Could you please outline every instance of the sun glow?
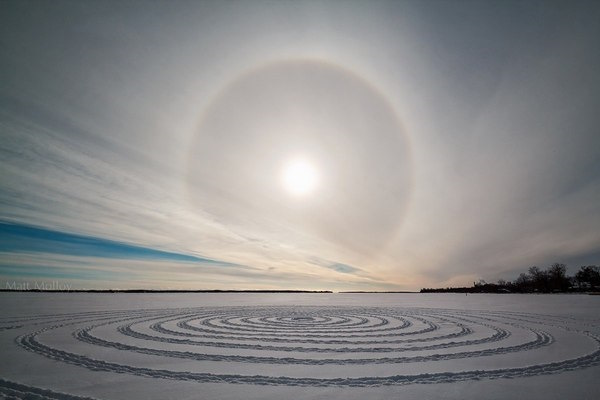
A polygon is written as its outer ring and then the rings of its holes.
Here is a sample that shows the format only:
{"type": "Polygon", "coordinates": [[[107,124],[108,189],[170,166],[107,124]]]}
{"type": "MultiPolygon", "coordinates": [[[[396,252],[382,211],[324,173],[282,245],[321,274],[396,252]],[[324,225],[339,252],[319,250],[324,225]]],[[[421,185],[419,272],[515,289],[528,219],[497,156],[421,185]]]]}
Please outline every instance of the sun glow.
{"type": "Polygon", "coordinates": [[[304,159],[300,158],[296,158],[288,162],[284,167],[282,175],[282,180],[284,188],[292,195],[301,196],[307,195],[315,190],[318,184],[319,179],[317,170],[311,163],[304,159]]]}

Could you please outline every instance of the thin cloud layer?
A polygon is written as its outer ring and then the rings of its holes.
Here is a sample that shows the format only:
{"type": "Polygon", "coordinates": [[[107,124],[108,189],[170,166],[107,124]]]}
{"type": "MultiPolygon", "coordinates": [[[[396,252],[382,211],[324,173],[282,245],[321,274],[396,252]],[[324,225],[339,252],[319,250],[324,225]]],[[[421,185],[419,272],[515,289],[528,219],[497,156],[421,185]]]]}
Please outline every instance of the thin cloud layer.
{"type": "Polygon", "coordinates": [[[76,283],[79,287],[242,288],[285,288],[351,290],[397,290],[453,284],[468,284],[477,279],[511,278],[526,267],[554,262],[596,264],[600,246],[600,147],[596,115],[600,105],[600,6],[591,2],[362,2],[339,4],[335,2],[180,2],[172,3],[100,2],[7,2],[0,4],[0,228],[0,278],[7,281],[57,279],[76,283]],[[319,167],[320,187],[303,200],[289,198],[280,184],[281,167],[287,158],[300,154],[319,167]],[[87,247],[78,241],[89,237],[87,247]]]}

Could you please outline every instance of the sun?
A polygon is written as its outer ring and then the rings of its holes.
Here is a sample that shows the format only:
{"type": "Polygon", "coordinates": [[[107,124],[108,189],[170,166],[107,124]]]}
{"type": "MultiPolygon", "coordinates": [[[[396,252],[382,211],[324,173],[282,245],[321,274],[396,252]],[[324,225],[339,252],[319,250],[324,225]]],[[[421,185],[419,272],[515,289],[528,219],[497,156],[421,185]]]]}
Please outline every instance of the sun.
{"type": "Polygon", "coordinates": [[[299,157],[289,160],[284,166],[282,173],[282,182],[284,187],[287,192],[295,196],[305,196],[313,192],[318,185],[319,178],[317,169],[313,164],[304,158],[299,157]]]}

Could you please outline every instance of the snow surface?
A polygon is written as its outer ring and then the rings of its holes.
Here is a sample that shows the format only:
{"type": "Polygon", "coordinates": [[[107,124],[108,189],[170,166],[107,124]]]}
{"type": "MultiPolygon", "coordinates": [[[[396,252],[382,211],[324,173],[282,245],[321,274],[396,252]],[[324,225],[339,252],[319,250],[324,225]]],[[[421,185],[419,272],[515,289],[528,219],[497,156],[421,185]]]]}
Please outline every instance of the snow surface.
{"type": "Polygon", "coordinates": [[[501,399],[512,398],[547,399],[597,399],[600,388],[600,296],[571,295],[354,294],[260,294],[256,293],[196,294],[0,293],[0,398],[199,399],[435,399],[501,399]]]}

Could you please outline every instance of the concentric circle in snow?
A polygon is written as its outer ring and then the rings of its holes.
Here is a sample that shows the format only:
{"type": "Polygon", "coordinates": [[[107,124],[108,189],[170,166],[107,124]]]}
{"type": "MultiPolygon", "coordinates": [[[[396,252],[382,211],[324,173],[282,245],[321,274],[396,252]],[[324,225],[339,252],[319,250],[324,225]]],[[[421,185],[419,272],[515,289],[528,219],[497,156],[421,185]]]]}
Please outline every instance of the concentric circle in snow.
{"type": "MultiPolygon", "coordinates": [[[[520,377],[560,373],[600,364],[600,337],[584,328],[589,322],[529,313],[386,307],[202,307],[198,308],[119,311],[70,314],[1,322],[0,329],[25,331],[16,337],[16,342],[23,348],[40,356],[89,370],[181,381],[260,385],[334,387],[357,387],[420,384],[520,377]]],[[[0,381],[5,391],[11,389],[9,383],[0,381]]]]}

